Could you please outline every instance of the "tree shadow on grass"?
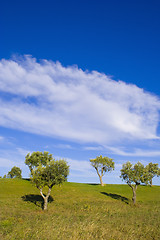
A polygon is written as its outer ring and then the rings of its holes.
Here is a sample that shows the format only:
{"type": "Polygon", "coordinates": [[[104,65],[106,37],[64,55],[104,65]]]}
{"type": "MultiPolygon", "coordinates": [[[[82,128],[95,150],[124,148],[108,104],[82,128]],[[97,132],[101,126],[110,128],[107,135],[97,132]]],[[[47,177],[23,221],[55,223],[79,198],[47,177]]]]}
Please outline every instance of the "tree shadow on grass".
{"type": "Polygon", "coordinates": [[[101,192],[101,194],[103,194],[117,200],[119,200],[126,203],[127,204],[129,204],[129,199],[120,195],[111,193],[101,192]]]}
{"type": "MultiPolygon", "coordinates": [[[[42,208],[43,209],[44,204],[44,200],[41,195],[32,194],[29,194],[25,195],[21,197],[23,201],[34,203],[35,205],[42,208]]],[[[54,201],[55,200],[51,197],[53,196],[49,196],[48,201],[48,203],[50,203],[54,201]]]]}
{"type": "Polygon", "coordinates": [[[29,181],[31,181],[30,178],[22,178],[22,180],[29,181]]]}

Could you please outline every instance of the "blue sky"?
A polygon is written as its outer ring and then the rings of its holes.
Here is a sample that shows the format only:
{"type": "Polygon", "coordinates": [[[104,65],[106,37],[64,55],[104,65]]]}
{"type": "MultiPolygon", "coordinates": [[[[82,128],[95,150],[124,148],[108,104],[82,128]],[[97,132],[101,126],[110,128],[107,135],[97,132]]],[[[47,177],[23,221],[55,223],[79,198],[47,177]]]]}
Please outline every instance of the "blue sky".
{"type": "MultiPolygon", "coordinates": [[[[21,167],[24,177],[28,177],[29,171],[24,164],[25,156],[28,152],[39,151],[49,151],[56,158],[65,158],[70,165],[70,174],[68,180],[78,182],[98,182],[98,178],[94,170],[89,163],[89,159],[101,155],[113,158],[116,164],[116,168],[114,172],[107,174],[104,178],[105,183],[123,183],[119,177],[122,164],[129,160],[133,163],[140,161],[145,165],[151,162],[159,163],[160,155],[160,129],[159,124],[160,102],[160,73],[159,69],[160,43],[160,1],[82,1],[35,1],[7,1],[0,2],[0,30],[1,34],[0,43],[0,170],[1,177],[5,174],[15,165],[21,167]]],[[[153,184],[160,184],[160,178],[155,178],[153,184]]]]}

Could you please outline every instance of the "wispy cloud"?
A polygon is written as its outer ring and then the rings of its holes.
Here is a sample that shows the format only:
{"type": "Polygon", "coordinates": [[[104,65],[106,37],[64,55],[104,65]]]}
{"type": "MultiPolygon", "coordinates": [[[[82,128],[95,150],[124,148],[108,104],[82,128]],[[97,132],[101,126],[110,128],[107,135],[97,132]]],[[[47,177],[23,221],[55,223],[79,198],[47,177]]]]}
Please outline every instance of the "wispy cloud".
{"type": "Polygon", "coordinates": [[[58,137],[71,140],[99,144],[101,145],[121,141],[124,139],[132,140],[147,139],[157,139],[157,128],[159,121],[160,100],[155,96],[134,85],[128,84],[121,81],[115,81],[104,74],[94,71],[90,72],[79,69],[75,66],[64,67],[58,62],[55,63],[51,61],[43,60],[39,62],[31,56],[26,56],[16,59],[16,58],[8,60],[2,59],[0,62],[0,89],[1,93],[0,102],[0,125],[2,126],[48,136],[58,137]]]}
{"type": "Polygon", "coordinates": [[[15,162],[6,158],[1,158],[0,156],[0,167],[8,167],[12,168],[15,164],[15,162]]]}
{"type": "Polygon", "coordinates": [[[16,150],[16,152],[20,155],[24,157],[29,153],[30,153],[32,152],[26,149],[20,148],[22,147],[17,147],[16,150]]]}
{"type": "Polygon", "coordinates": [[[73,149],[73,147],[71,145],[67,144],[54,144],[53,147],[61,149],[73,149]]]}
{"type": "Polygon", "coordinates": [[[143,149],[139,149],[137,148],[133,150],[135,151],[126,151],[120,148],[114,147],[107,147],[110,151],[111,149],[111,152],[117,155],[121,156],[140,157],[155,157],[160,156],[160,151],[158,150],[153,150],[143,149]]]}
{"type": "Polygon", "coordinates": [[[86,160],[81,161],[72,159],[70,158],[68,158],[66,159],[72,170],[82,172],[86,172],[87,170],[87,172],[91,170],[92,168],[89,161],[84,161],[86,160]]]}
{"type": "Polygon", "coordinates": [[[87,146],[83,148],[85,149],[83,150],[89,150],[90,152],[90,150],[94,151],[101,150],[101,151],[105,149],[101,146],[87,146]]]}

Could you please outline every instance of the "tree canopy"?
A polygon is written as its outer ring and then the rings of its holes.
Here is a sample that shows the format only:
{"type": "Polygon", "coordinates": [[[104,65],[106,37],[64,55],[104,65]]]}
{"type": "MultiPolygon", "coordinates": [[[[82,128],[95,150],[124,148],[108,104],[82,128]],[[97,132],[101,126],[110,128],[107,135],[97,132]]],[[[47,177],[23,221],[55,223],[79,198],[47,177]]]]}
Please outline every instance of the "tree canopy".
{"type": "Polygon", "coordinates": [[[22,178],[22,174],[21,176],[22,170],[18,167],[14,166],[11,170],[11,171],[8,172],[8,177],[13,178],[22,178]]]}
{"type": "Polygon", "coordinates": [[[151,187],[152,185],[152,181],[155,176],[159,176],[160,170],[159,166],[158,168],[158,163],[154,163],[150,162],[145,168],[144,177],[144,183],[149,184],[151,187]]]}
{"type": "Polygon", "coordinates": [[[39,151],[35,152],[31,153],[33,154],[28,153],[25,158],[25,164],[28,165],[28,166],[30,170],[32,176],[32,171],[37,167],[41,165],[41,166],[45,166],[46,164],[52,160],[53,160],[52,154],[47,153],[49,152],[44,151],[44,153],[43,153],[39,151]]]}
{"type": "Polygon", "coordinates": [[[104,186],[102,179],[103,175],[104,177],[105,172],[109,172],[113,170],[114,170],[114,164],[113,159],[109,158],[105,156],[106,157],[102,157],[102,155],[99,155],[101,156],[94,158],[96,159],[90,159],[90,161],[91,165],[95,168],[100,180],[101,186],[104,186]]]}

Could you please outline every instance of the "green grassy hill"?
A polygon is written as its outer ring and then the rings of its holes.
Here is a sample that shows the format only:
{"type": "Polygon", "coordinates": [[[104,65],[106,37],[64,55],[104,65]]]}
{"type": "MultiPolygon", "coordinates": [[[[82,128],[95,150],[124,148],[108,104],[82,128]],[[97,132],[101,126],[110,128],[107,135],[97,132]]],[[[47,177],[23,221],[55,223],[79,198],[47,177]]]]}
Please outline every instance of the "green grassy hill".
{"type": "Polygon", "coordinates": [[[152,188],[148,186],[139,186],[137,192],[137,205],[133,206],[131,201],[132,195],[131,189],[126,185],[107,185],[103,187],[99,185],[72,183],[66,183],[61,186],[57,186],[53,187],[47,212],[42,210],[43,199],[41,197],[38,190],[28,180],[8,179],[0,179],[0,239],[11,240],[18,239],[20,240],[25,239],[32,240],[36,239],[45,240],[61,240],[72,239],[74,240],[85,239],[126,240],[138,240],[142,239],[149,240],[160,240],[160,186],[153,186],[152,188]]]}

